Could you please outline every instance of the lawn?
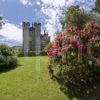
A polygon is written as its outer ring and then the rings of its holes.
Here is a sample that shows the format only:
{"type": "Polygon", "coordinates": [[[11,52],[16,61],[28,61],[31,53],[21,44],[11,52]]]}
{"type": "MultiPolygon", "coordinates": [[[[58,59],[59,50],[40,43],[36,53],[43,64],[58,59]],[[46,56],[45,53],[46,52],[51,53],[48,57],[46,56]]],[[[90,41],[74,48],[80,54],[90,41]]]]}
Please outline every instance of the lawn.
{"type": "Polygon", "coordinates": [[[50,79],[48,73],[47,67],[48,63],[48,58],[45,56],[41,56],[37,57],[22,57],[18,58],[19,62],[19,66],[15,69],[8,71],[9,72],[0,73],[0,100],[68,100],[64,94],[59,90],[59,86],[50,79]]]}

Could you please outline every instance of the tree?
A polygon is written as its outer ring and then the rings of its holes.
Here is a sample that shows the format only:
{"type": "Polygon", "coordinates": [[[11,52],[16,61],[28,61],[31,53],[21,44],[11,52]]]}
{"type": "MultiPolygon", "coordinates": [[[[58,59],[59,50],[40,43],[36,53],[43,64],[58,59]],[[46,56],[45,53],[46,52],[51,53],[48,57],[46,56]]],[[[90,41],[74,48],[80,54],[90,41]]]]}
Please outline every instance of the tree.
{"type": "Polygon", "coordinates": [[[95,19],[95,20],[98,24],[99,26],[100,24],[100,15],[99,17],[100,11],[100,0],[96,0],[95,2],[95,6],[92,10],[92,11],[97,13],[95,19]]]}
{"type": "Polygon", "coordinates": [[[55,35],[57,36],[62,33],[59,31],[58,31],[54,33],[56,34],[55,35]]]}
{"type": "Polygon", "coordinates": [[[65,18],[63,22],[63,26],[64,28],[69,25],[72,26],[83,28],[84,28],[85,24],[93,19],[93,15],[90,13],[85,12],[84,10],[79,8],[79,6],[70,6],[67,10],[67,12],[66,10],[64,14],[65,18]]]}
{"type": "Polygon", "coordinates": [[[3,23],[3,19],[0,15],[0,30],[2,27],[3,23]]]}
{"type": "Polygon", "coordinates": [[[95,8],[93,8],[93,11],[98,12],[100,15],[100,0],[96,0],[95,3],[95,8]]]}
{"type": "Polygon", "coordinates": [[[51,48],[52,44],[50,41],[44,49],[45,53],[46,52],[51,48]]]}

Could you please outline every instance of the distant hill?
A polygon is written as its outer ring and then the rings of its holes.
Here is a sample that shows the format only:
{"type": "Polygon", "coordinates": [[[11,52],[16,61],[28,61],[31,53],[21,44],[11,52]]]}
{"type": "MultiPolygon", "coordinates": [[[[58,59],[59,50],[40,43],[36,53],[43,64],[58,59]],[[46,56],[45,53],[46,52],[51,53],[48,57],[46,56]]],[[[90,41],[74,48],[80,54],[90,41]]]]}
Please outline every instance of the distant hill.
{"type": "Polygon", "coordinates": [[[5,44],[11,46],[21,46],[23,44],[19,41],[15,40],[6,38],[2,38],[2,40],[0,37],[0,44],[5,44]]]}
{"type": "Polygon", "coordinates": [[[0,39],[2,39],[7,38],[5,36],[1,35],[0,34],[0,39]]]}

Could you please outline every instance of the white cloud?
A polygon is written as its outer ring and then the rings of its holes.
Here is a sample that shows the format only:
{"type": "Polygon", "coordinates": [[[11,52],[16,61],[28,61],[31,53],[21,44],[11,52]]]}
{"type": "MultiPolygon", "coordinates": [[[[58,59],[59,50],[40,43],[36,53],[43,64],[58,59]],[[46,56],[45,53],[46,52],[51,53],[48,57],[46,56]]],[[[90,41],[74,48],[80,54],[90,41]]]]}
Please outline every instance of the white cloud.
{"type": "Polygon", "coordinates": [[[67,0],[66,5],[68,7],[74,4],[76,0],[67,0]]]}
{"type": "MultiPolygon", "coordinates": [[[[45,4],[47,4],[52,5],[56,7],[62,7],[66,5],[67,6],[73,5],[74,4],[76,0],[40,0],[45,4]]],[[[83,1],[84,1],[85,0],[83,0],[83,1]]]]}
{"type": "Polygon", "coordinates": [[[54,0],[53,3],[53,5],[58,6],[64,6],[66,4],[66,0],[54,0]]]}
{"type": "Polygon", "coordinates": [[[39,5],[42,4],[38,1],[36,2],[38,6],[39,5]]]}
{"type": "Polygon", "coordinates": [[[49,17],[49,19],[46,19],[47,24],[45,25],[46,29],[53,40],[54,38],[54,33],[59,30],[60,31],[61,30],[60,17],[60,16],[62,12],[61,8],[63,8],[66,4],[66,0],[48,0],[50,1],[46,0],[42,0],[43,4],[41,10],[44,14],[45,15],[49,17]]]}
{"type": "Polygon", "coordinates": [[[27,5],[31,6],[32,5],[31,0],[20,0],[20,1],[23,5],[27,5]]]}
{"type": "Polygon", "coordinates": [[[3,26],[1,30],[0,31],[0,35],[1,35],[8,38],[9,39],[18,40],[16,41],[22,42],[22,29],[19,28],[13,24],[8,22],[6,22],[3,26]]]}
{"type": "Polygon", "coordinates": [[[40,0],[45,4],[49,4],[53,2],[53,0],[40,0]]]}
{"type": "Polygon", "coordinates": [[[67,0],[40,0],[45,4],[52,4],[53,6],[57,6],[56,7],[65,5],[66,1],[67,0]]]}

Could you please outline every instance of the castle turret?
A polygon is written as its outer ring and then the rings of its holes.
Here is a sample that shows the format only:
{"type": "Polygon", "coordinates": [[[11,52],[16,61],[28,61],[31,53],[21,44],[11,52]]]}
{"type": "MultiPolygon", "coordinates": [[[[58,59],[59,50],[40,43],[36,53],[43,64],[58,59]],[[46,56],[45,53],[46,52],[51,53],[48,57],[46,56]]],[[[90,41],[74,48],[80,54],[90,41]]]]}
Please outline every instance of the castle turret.
{"type": "Polygon", "coordinates": [[[34,23],[35,33],[35,42],[36,44],[35,43],[36,54],[39,54],[41,51],[41,23],[34,23]]]}
{"type": "Polygon", "coordinates": [[[35,52],[35,28],[33,26],[29,28],[29,34],[30,38],[29,43],[29,49],[30,51],[28,52],[35,52]]]}
{"type": "Polygon", "coordinates": [[[28,22],[23,22],[23,47],[24,55],[28,55],[29,47],[29,31],[30,23],[28,22]]]}
{"type": "Polygon", "coordinates": [[[41,37],[41,48],[42,52],[44,49],[50,41],[50,36],[49,38],[48,33],[47,34],[44,29],[44,32],[44,33],[41,37]]]}

